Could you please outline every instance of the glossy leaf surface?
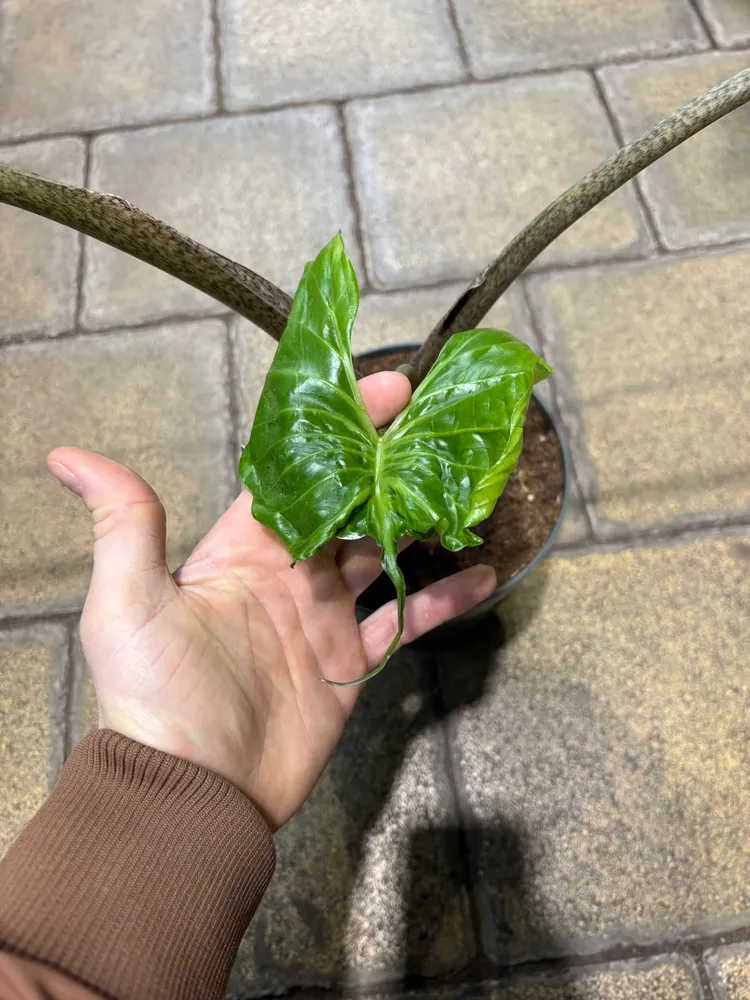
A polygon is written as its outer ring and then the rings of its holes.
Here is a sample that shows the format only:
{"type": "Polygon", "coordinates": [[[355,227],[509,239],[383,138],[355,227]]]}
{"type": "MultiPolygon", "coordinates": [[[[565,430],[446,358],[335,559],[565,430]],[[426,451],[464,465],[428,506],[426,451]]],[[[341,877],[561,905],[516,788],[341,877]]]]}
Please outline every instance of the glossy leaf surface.
{"type": "Polygon", "coordinates": [[[249,442],[240,460],[240,478],[253,494],[253,516],[280,535],[295,562],[311,556],[332,537],[351,539],[369,535],[381,546],[384,569],[397,588],[399,629],[379,666],[362,681],[380,671],[394,651],[402,634],[405,585],[397,563],[397,543],[404,534],[422,540],[437,531],[444,546],[455,551],[482,541],[469,529],[489,516],[521,453],[523,425],[533,385],[552,370],[526,346],[502,330],[474,330],[452,336],[406,408],[381,436],[375,431],[364,408],[354,377],[350,341],[359,298],[355,275],[338,235],[305,270],[287,325],[265,382],[249,442]]]}

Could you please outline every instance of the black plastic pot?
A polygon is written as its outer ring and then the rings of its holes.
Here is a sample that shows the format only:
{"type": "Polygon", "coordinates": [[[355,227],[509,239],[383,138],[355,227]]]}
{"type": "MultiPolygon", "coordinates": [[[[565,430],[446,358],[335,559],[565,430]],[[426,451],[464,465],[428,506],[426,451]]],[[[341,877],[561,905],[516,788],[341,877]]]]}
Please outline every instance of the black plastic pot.
{"type": "MultiPolygon", "coordinates": [[[[533,399],[547,418],[560,447],[563,471],[563,493],[561,507],[557,521],[543,547],[526,567],[492,593],[486,600],[469,611],[432,631],[419,642],[428,643],[445,639],[463,630],[491,611],[530,573],[548,556],[561,528],[567,506],[571,476],[570,458],[560,425],[556,418],[537,394],[532,392],[533,399]]],[[[399,344],[371,350],[359,355],[360,359],[375,358],[395,352],[416,351],[419,345],[413,344],[399,344]]],[[[362,621],[376,609],[357,604],[357,620],[362,621]]]]}

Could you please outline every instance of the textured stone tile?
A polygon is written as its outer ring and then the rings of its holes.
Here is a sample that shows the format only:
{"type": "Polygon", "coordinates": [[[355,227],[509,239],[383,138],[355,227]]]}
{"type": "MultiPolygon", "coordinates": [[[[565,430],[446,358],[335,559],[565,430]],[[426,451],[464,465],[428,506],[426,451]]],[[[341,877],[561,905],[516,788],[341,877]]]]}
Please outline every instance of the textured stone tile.
{"type": "Polygon", "coordinates": [[[722,45],[750,44],[750,7],[745,0],[698,0],[698,4],[709,23],[714,34],[722,45]]]}
{"type": "MultiPolygon", "coordinates": [[[[32,331],[56,334],[72,327],[75,313],[76,279],[80,249],[80,238],[74,231],[21,210],[2,205],[0,209],[0,273],[3,277],[3,290],[0,299],[0,337],[32,331]]],[[[0,162],[71,184],[82,184],[84,175],[84,144],[79,139],[60,139],[0,148],[0,162]]]]}
{"type": "Polygon", "coordinates": [[[746,1000],[750,995],[750,949],[747,944],[724,948],[706,955],[705,959],[711,981],[717,1000],[746,1000]]]}
{"type": "MultiPolygon", "coordinates": [[[[507,81],[352,103],[347,112],[373,280],[380,286],[401,286],[419,282],[471,277],[552,199],[615,149],[614,140],[589,78],[576,72],[556,76],[507,81]]],[[[637,210],[630,193],[620,193],[580,221],[547,252],[545,260],[570,261],[593,256],[637,252],[645,239],[637,210]]]]}
{"type": "MultiPolygon", "coordinates": [[[[694,137],[640,174],[639,181],[667,247],[677,248],[750,236],[750,187],[746,167],[750,157],[750,108],[742,107],[694,137]]],[[[708,53],[669,61],[608,68],[600,72],[609,101],[628,141],[635,139],[658,120],[725,79],[748,66],[748,53],[708,53]]]]}
{"type": "Polygon", "coordinates": [[[54,626],[36,626],[27,629],[0,631],[0,858],[41,805],[57,775],[62,753],[62,696],[64,685],[66,638],[64,629],[54,626]]]}
{"type": "Polygon", "coordinates": [[[474,73],[480,77],[512,72],[554,68],[572,64],[602,63],[610,59],[641,55],[665,55],[706,46],[706,40],[698,19],[689,5],[678,0],[654,0],[646,5],[636,0],[628,0],[612,5],[603,0],[579,0],[574,11],[561,0],[532,0],[522,5],[506,0],[490,3],[479,0],[456,0],[456,9],[474,73]]]}
{"type": "MultiPolygon", "coordinates": [[[[361,273],[355,241],[351,237],[355,227],[348,198],[337,115],[331,108],[309,108],[246,118],[241,117],[188,125],[162,127],[100,137],[92,144],[92,188],[114,192],[216,250],[243,263],[293,292],[305,265],[341,228],[347,238],[347,249],[361,273]]],[[[219,312],[227,308],[170,276],[100,243],[87,240],[84,323],[95,328],[155,319],[177,314],[219,312]]]]}
{"type": "Polygon", "coordinates": [[[230,497],[231,484],[227,468],[228,429],[225,390],[225,328],[220,321],[206,321],[124,333],[6,348],[0,368],[0,464],[13,472],[0,480],[0,525],[4,542],[0,554],[0,604],[30,604],[41,601],[68,602],[87,587],[90,561],[90,520],[79,500],[62,489],[46,470],[45,455],[55,446],[71,444],[96,450],[137,469],[158,491],[169,513],[169,554],[172,564],[181,559],[223,510],[230,497]]]}
{"type": "Polygon", "coordinates": [[[9,138],[37,133],[96,128],[197,114],[211,110],[215,107],[209,0],[181,0],[171,3],[130,0],[125,4],[114,0],[44,0],[31,4],[18,0],[7,0],[3,12],[3,62],[0,71],[0,137],[9,138]]]}
{"type": "Polygon", "coordinates": [[[586,474],[585,491],[596,500],[601,516],[622,524],[653,523],[747,510],[750,496],[750,427],[746,418],[750,397],[746,332],[750,320],[750,303],[736,291],[744,286],[750,254],[738,251],[676,261],[638,265],[532,283],[543,325],[553,343],[552,360],[566,398],[574,400],[577,432],[572,439],[580,458],[578,469],[586,474]]]}
{"type": "Polygon", "coordinates": [[[381,684],[367,685],[339,746],[315,791],[297,816],[276,837],[278,863],[276,875],[242,947],[230,985],[230,995],[243,998],[305,986],[367,982],[400,977],[407,971],[432,977],[463,966],[472,954],[467,898],[456,861],[458,835],[451,801],[444,782],[445,765],[430,712],[430,692],[415,652],[407,650],[393,661],[381,684]]]}
{"type": "Polygon", "coordinates": [[[746,666],[750,629],[750,541],[734,540],[552,560],[521,584],[501,607],[502,646],[471,657],[461,650],[446,659],[443,682],[454,718],[454,745],[472,818],[485,950],[497,962],[571,951],[587,952],[622,941],[646,941],[746,923],[750,906],[750,763],[746,727],[750,682],[746,666]]]}
{"type": "Polygon", "coordinates": [[[219,13],[222,29],[222,65],[227,103],[232,108],[273,105],[278,103],[343,97],[429,83],[451,82],[464,76],[445,0],[414,0],[406,5],[395,0],[352,0],[345,4],[332,4],[317,0],[301,4],[295,0],[257,0],[251,5],[239,0],[220,0],[219,13]]]}

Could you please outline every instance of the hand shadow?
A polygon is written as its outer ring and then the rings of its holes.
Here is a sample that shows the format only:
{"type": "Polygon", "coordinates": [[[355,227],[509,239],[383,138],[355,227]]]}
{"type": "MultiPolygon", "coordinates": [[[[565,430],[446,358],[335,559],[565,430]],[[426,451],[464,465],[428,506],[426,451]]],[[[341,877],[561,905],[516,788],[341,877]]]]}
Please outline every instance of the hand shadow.
{"type": "MultiPolygon", "coordinates": [[[[379,678],[367,685],[323,778],[301,813],[276,837],[279,860],[276,879],[246,939],[230,987],[230,996],[245,998],[321,986],[347,996],[353,987],[388,983],[389,991],[439,982],[492,980],[503,974],[505,959],[525,950],[555,952],[551,933],[532,918],[525,899],[529,881],[525,833],[499,814],[480,823],[462,806],[456,816],[454,779],[448,745],[458,715],[485,697],[489,678],[503,669],[502,647],[510,638],[495,615],[488,615],[448,641],[443,638],[398,655],[379,678]],[[449,701],[445,698],[439,680],[439,669],[462,664],[451,678],[449,701]]],[[[539,585],[529,588],[521,616],[514,614],[515,630],[529,626],[545,581],[543,567],[535,575],[539,585]]]]}

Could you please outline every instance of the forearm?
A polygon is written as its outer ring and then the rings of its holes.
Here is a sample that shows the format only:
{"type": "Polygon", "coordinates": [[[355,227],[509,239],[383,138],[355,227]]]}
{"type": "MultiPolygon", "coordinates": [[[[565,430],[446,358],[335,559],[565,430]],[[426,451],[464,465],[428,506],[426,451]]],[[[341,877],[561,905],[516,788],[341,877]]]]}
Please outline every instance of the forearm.
{"type": "Polygon", "coordinates": [[[104,730],[90,736],[72,753],[54,792],[0,863],[0,950],[41,964],[98,993],[124,1000],[169,1000],[222,998],[239,942],[272,876],[275,855],[270,831],[248,799],[233,784],[204,769],[104,730]]]}

